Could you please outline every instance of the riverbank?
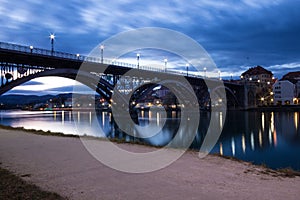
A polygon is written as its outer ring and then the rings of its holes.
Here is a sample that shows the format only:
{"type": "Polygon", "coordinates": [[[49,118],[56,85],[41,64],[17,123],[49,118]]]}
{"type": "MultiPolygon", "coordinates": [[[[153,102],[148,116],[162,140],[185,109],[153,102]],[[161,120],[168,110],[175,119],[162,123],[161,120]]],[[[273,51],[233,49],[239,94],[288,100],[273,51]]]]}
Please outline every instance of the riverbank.
{"type": "MultiPolygon", "coordinates": [[[[66,137],[46,136],[33,134],[19,130],[10,130],[0,129],[0,158],[1,166],[18,174],[30,174],[23,179],[39,186],[45,190],[56,192],[71,199],[249,199],[297,199],[300,194],[299,188],[300,184],[300,177],[288,178],[281,175],[281,173],[248,163],[226,159],[216,156],[209,155],[203,159],[199,159],[196,152],[189,151],[174,163],[167,167],[158,171],[144,174],[132,174],[124,173],[108,168],[93,158],[84,147],[79,139],[75,137],[66,137]]],[[[120,148],[129,149],[137,152],[142,151],[152,151],[153,147],[129,144],[118,144],[120,148]]]]}
{"type": "Polygon", "coordinates": [[[0,166],[0,199],[7,200],[27,199],[44,200],[62,200],[66,199],[62,197],[55,193],[44,191],[35,185],[28,183],[21,178],[21,177],[25,177],[29,174],[25,174],[19,175],[20,177],[5,169],[1,168],[1,164],[0,166]]]}

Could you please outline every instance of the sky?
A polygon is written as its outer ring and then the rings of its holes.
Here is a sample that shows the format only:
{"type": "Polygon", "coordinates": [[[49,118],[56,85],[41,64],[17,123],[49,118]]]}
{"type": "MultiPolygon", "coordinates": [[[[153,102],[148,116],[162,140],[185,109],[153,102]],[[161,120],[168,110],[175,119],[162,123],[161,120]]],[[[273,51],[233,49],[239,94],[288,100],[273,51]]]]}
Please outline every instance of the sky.
{"type": "MultiPolygon", "coordinates": [[[[21,44],[50,49],[49,33],[55,33],[55,50],[86,55],[97,45],[114,35],[124,31],[146,27],[160,27],[178,31],[197,41],[210,55],[222,73],[222,76],[227,77],[231,74],[236,77],[249,68],[260,65],[273,72],[276,77],[280,78],[287,72],[300,70],[300,1],[284,0],[263,1],[259,0],[234,0],[222,1],[214,0],[210,1],[206,0],[189,1],[185,0],[166,0],[162,1],[144,0],[118,0],[113,1],[93,0],[84,0],[80,1],[72,0],[61,1],[57,0],[48,1],[32,0],[0,0],[0,26],[1,30],[0,41],[21,44]]],[[[69,87],[74,83],[60,78],[60,89],[69,87]]],[[[50,83],[43,79],[39,79],[34,85],[47,87],[50,83]]],[[[15,91],[30,90],[19,87],[15,91]]]]}

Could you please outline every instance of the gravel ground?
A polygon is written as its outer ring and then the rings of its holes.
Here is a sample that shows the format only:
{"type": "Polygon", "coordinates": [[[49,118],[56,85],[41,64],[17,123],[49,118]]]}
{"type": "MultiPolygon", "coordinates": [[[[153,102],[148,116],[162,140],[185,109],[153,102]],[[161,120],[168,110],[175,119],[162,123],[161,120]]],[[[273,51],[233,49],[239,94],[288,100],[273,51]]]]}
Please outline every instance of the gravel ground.
{"type": "MultiPolygon", "coordinates": [[[[188,152],[175,162],[169,166],[160,170],[151,173],[135,174],[120,172],[110,168],[102,164],[91,156],[83,145],[80,139],[76,138],[37,135],[18,130],[5,130],[0,129],[0,157],[1,167],[9,170],[21,175],[26,174],[23,179],[37,185],[41,188],[48,191],[52,191],[70,199],[145,199],[161,199],[165,200],[184,199],[203,199],[207,200],[212,199],[254,199],[267,200],[272,199],[277,200],[299,199],[300,193],[300,177],[289,178],[277,172],[258,166],[243,162],[236,161],[216,156],[207,156],[203,159],[199,159],[196,152],[188,152]]],[[[137,152],[143,152],[153,149],[151,147],[129,144],[119,144],[119,148],[130,149],[137,152]]],[[[106,141],[100,141],[104,144],[106,141]]]]}

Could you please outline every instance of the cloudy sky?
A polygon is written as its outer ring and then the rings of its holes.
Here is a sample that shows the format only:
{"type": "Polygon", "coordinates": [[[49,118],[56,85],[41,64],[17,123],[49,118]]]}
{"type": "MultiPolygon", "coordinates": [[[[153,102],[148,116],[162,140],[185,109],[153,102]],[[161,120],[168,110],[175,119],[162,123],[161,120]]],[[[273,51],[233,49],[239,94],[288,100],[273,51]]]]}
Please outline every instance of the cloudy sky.
{"type": "MultiPolygon", "coordinates": [[[[112,36],[123,31],[145,27],[160,27],[175,30],[187,35],[203,46],[210,55],[224,76],[232,74],[237,77],[244,71],[253,66],[260,65],[273,72],[276,77],[280,77],[287,72],[300,70],[300,1],[284,0],[263,1],[259,0],[241,0],[216,1],[200,0],[195,1],[181,0],[165,0],[161,1],[145,0],[120,0],[116,1],[92,0],[84,0],[80,1],[72,0],[67,1],[54,0],[50,1],[30,0],[0,0],[0,26],[1,30],[0,41],[9,42],[45,48],[50,48],[49,33],[56,33],[55,50],[73,53],[87,54],[98,44],[112,36]]],[[[46,85],[42,80],[34,82],[46,85]]],[[[69,83],[60,87],[69,87],[69,83]]]]}

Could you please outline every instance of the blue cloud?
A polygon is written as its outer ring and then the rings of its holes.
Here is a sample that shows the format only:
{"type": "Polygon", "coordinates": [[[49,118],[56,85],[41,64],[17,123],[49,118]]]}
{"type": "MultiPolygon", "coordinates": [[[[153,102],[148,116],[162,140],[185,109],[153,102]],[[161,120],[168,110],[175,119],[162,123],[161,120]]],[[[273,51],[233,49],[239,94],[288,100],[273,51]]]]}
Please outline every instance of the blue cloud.
{"type": "MultiPolygon", "coordinates": [[[[292,63],[299,63],[300,41],[299,37],[300,33],[299,13],[300,1],[268,1],[246,0],[240,1],[230,0],[225,2],[200,0],[187,2],[179,0],[153,1],[148,0],[142,1],[135,0],[109,1],[90,0],[82,1],[60,1],[56,0],[45,3],[37,0],[10,1],[6,0],[1,2],[0,9],[0,25],[1,31],[0,40],[47,48],[51,48],[48,36],[50,32],[55,32],[57,36],[55,43],[56,50],[82,54],[86,54],[102,41],[114,34],[134,28],[149,26],[158,26],[172,29],[182,32],[195,39],[208,51],[222,72],[238,74],[249,67],[260,65],[271,69],[274,65],[293,66],[292,63]]],[[[285,73],[295,68],[276,68],[274,72],[276,76],[281,76],[285,73]]]]}

